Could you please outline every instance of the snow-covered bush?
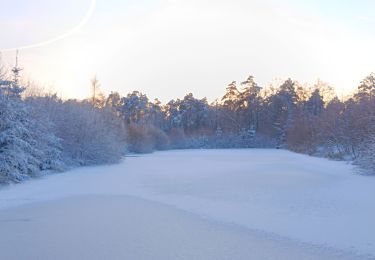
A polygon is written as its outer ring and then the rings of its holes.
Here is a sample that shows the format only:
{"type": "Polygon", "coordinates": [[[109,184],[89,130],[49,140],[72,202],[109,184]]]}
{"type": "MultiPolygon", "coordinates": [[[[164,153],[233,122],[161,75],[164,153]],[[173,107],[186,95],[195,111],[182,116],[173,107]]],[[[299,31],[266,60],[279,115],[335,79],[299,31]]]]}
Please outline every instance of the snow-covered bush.
{"type": "Polygon", "coordinates": [[[61,151],[61,147],[60,140],[53,134],[50,122],[34,115],[30,112],[31,108],[22,101],[18,94],[10,93],[9,90],[0,89],[0,183],[19,182],[29,177],[38,175],[43,170],[54,170],[60,168],[62,163],[60,159],[61,151]]]}
{"type": "Polygon", "coordinates": [[[80,102],[75,100],[63,101],[54,96],[48,96],[44,97],[37,97],[31,98],[27,101],[33,106],[36,113],[42,114],[53,122],[54,126],[53,131],[61,140],[63,158],[67,165],[87,165],[118,162],[121,158],[125,150],[125,137],[126,131],[122,120],[108,108],[95,108],[89,102],[85,101],[80,102]]]}
{"type": "Polygon", "coordinates": [[[170,142],[168,137],[164,131],[154,126],[150,126],[149,128],[148,126],[148,135],[150,136],[150,140],[151,138],[155,150],[165,150],[169,148],[170,146],[170,142]]]}
{"type": "Polygon", "coordinates": [[[367,173],[371,174],[375,174],[375,134],[373,134],[361,145],[360,150],[360,155],[356,160],[355,162],[366,170],[367,173]]]}
{"type": "Polygon", "coordinates": [[[97,164],[118,162],[122,156],[125,149],[125,129],[121,121],[110,110],[94,108],[91,104],[85,102],[67,101],[60,105],[59,111],[54,120],[57,127],[56,135],[62,139],[63,154],[66,160],[70,160],[74,163],[81,165],[88,165],[97,164]]]}
{"type": "Polygon", "coordinates": [[[164,150],[169,148],[169,140],[167,135],[161,130],[152,125],[146,124],[148,125],[131,123],[128,127],[127,136],[127,148],[129,152],[138,153],[149,153],[156,150],[164,150]]]}

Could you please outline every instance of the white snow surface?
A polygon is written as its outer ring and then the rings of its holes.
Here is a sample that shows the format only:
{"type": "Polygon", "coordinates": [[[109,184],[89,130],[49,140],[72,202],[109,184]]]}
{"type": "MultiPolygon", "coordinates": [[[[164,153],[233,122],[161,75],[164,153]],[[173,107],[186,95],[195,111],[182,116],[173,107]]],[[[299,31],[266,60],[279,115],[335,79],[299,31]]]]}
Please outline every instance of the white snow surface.
{"type": "Polygon", "coordinates": [[[6,259],[49,259],[287,259],[375,259],[375,177],[357,175],[354,166],[346,163],[311,157],[281,150],[249,149],[245,150],[189,150],[158,152],[153,154],[127,157],[121,164],[115,165],[82,168],[4,188],[0,192],[0,259],[6,259]],[[47,236],[56,240],[31,239],[40,232],[39,237],[47,236]],[[29,246],[23,251],[18,251],[11,247],[23,247],[22,241],[29,246]],[[103,242],[100,246],[88,243],[89,239],[103,242]],[[86,241],[79,250],[74,242],[86,241]],[[105,256],[103,247],[113,253],[105,256]],[[113,240],[109,247],[103,241],[113,240]],[[94,227],[99,228],[98,234],[92,231],[94,227]],[[51,240],[50,245],[41,246],[51,240]],[[29,256],[24,258],[23,253],[29,256]]]}

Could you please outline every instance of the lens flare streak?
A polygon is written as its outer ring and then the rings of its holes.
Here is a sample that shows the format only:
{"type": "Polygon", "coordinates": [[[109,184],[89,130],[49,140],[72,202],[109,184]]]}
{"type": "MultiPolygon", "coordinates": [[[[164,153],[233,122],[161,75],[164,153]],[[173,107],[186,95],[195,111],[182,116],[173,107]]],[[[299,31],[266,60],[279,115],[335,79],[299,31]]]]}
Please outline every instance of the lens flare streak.
{"type": "Polygon", "coordinates": [[[90,3],[89,8],[87,12],[81,21],[75,27],[64,33],[54,38],[44,41],[28,45],[13,47],[15,48],[10,48],[0,49],[0,52],[13,52],[11,51],[30,49],[36,48],[48,45],[61,40],[69,36],[78,31],[89,21],[93,14],[95,10],[96,4],[96,0],[92,0],[90,3]]]}

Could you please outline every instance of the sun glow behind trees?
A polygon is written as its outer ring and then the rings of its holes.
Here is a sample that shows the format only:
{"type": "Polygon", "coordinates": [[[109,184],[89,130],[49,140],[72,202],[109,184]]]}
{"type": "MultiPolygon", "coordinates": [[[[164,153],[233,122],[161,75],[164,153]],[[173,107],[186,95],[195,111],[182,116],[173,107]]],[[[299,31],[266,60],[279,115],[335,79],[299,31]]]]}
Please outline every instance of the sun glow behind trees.
{"type": "Polygon", "coordinates": [[[369,30],[356,32],[345,23],[335,23],[330,20],[340,21],[339,16],[326,17],[320,13],[293,5],[280,5],[271,0],[259,1],[222,1],[205,0],[126,3],[112,0],[98,6],[96,15],[89,19],[94,14],[95,0],[82,0],[90,9],[82,13],[76,1],[70,0],[62,6],[35,0],[34,11],[26,14],[31,1],[17,0],[18,6],[8,4],[11,12],[6,13],[2,25],[6,35],[20,35],[17,39],[7,39],[28,43],[16,45],[24,48],[23,64],[37,79],[57,81],[59,90],[50,94],[20,87],[18,66],[13,67],[13,79],[0,67],[2,117],[2,150],[6,156],[3,163],[3,181],[18,181],[41,170],[58,168],[63,165],[84,165],[118,161],[125,150],[125,140],[129,152],[150,152],[154,150],[174,148],[232,148],[275,147],[334,158],[350,158],[370,169],[374,139],[374,99],[375,77],[372,73],[362,81],[356,91],[344,100],[341,90],[336,94],[330,85],[319,80],[312,87],[287,77],[315,80],[320,74],[324,78],[336,78],[336,84],[355,86],[354,79],[371,68],[373,36],[363,34],[369,30]],[[251,76],[241,83],[232,81],[222,95],[222,82],[250,71],[259,76],[259,83],[251,76]],[[102,83],[95,77],[91,83],[91,94],[85,83],[96,71],[100,72],[102,83]],[[126,86],[122,90],[138,89],[125,96],[120,95],[120,86],[126,86]],[[81,96],[82,100],[57,98],[62,93],[66,96],[81,96]],[[66,27],[65,22],[72,23],[66,33],[59,34],[61,28],[66,27]],[[282,79],[273,84],[264,83],[275,76],[282,79]],[[45,162],[43,152],[56,156],[45,162]],[[158,98],[151,102],[146,93],[154,97],[160,95],[163,104],[158,98]],[[63,11],[71,10],[66,5],[75,13],[64,16],[63,11]],[[25,161],[17,157],[17,153],[24,153],[25,161]],[[57,19],[46,23],[48,16],[57,19]],[[12,31],[12,26],[21,30],[25,32],[12,31]],[[52,7],[61,12],[55,16],[52,7]],[[45,16],[37,16],[40,8],[45,16]],[[18,7],[24,15],[17,15],[18,7]],[[182,99],[173,99],[187,93],[182,99]],[[34,41],[36,36],[44,40],[34,41]],[[10,175],[14,167],[15,177],[10,175]],[[44,38],[50,33],[53,38],[44,38]]]}
{"type": "MultiPolygon", "coordinates": [[[[67,38],[46,46],[21,52],[22,62],[28,69],[27,76],[43,85],[53,85],[58,93],[65,98],[83,98],[89,95],[87,86],[92,75],[99,74],[103,89],[107,94],[114,90],[124,94],[134,89],[147,93],[153,99],[157,97],[164,102],[192,91],[198,98],[207,97],[210,102],[222,94],[223,89],[218,87],[234,78],[243,78],[249,71],[257,76],[257,80],[263,87],[277,77],[285,80],[289,77],[298,79],[302,82],[313,82],[320,77],[335,87],[340,97],[353,89],[360,80],[371,71],[375,70],[371,61],[374,60],[372,48],[375,42],[372,23],[359,20],[359,17],[368,15],[373,6],[369,1],[358,1],[354,4],[346,1],[333,11],[332,5],[338,1],[293,1],[254,0],[214,1],[210,0],[194,1],[131,1],[110,0],[98,2],[92,17],[85,26],[67,38]]],[[[45,16],[59,20],[59,26],[54,27],[54,23],[44,23],[54,35],[73,27],[82,19],[89,5],[89,0],[63,1],[69,7],[53,8],[48,13],[43,6],[33,6],[32,3],[44,3],[48,6],[57,1],[31,0],[8,1],[5,9],[16,15],[23,11],[18,7],[23,6],[24,12],[34,9],[36,18],[48,20],[45,16]],[[8,7],[20,1],[24,3],[16,8],[8,7]]],[[[20,26],[25,30],[18,33],[19,39],[24,41],[44,31],[20,26]]],[[[13,54],[4,54],[9,65],[13,63],[13,54]]],[[[6,35],[15,35],[9,24],[3,28],[11,32],[6,35]]],[[[8,36],[1,44],[11,40],[8,36]]]]}
{"type": "Polygon", "coordinates": [[[115,91],[106,97],[101,91],[99,80],[95,77],[92,81],[92,96],[84,100],[61,100],[55,95],[41,92],[21,98],[23,88],[18,85],[18,69],[13,69],[14,77],[13,81],[2,71],[2,82],[11,82],[11,85],[3,85],[0,90],[1,104],[0,152],[4,154],[1,164],[1,182],[16,182],[35,175],[44,170],[58,170],[73,166],[118,162],[126,150],[137,153],[151,152],[155,150],[201,148],[283,148],[299,152],[339,159],[349,158],[369,169],[373,169],[374,130],[375,92],[375,77],[372,73],[361,82],[356,93],[345,101],[340,101],[326,83],[319,81],[309,88],[289,78],[276,87],[264,88],[256,83],[254,77],[250,76],[239,84],[235,81],[229,84],[222,98],[210,104],[206,98],[198,99],[191,92],[182,99],[174,99],[163,105],[159,100],[150,101],[146,95],[136,90],[124,97],[115,91]]]}

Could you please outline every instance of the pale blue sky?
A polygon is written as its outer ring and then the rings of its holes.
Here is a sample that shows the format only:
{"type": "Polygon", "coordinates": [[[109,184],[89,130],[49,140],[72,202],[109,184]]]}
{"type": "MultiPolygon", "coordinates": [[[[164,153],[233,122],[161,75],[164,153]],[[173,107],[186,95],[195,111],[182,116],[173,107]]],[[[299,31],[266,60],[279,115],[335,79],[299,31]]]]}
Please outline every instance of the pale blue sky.
{"type": "Polygon", "coordinates": [[[375,1],[371,0],[360,0],[358,1],[352,0],[288,0],[287,1],[290,5],[294,5],[298,8],[300,8],[312,13],[316,13],[328,21],[334,23],[346,25],[351,27],[354,29],[359,31],[359,33],[375,33],[374,21],[375,23],[373,12],[375,9],[375,1]]]}
{"type": "MultiPolygon", "coordinates": [[[[26,76],[44,85],[52,85],[57,92],[66,97],[83,97],[89,94],[89,79],[97,73],[105,92],[116,90],[123,94],[138,89],[153,97],[159,97],[164,101],[181,96],[190,91],[199,97],[208,96],[211,101],[222,94],[227,83],[233,80],[241,80],[253,73],[260,84],[265,85],[277,78],[292,77],[303,82],[313,82],[319,77],[335,86],[340,94],[354,88],[364,76],[375,69],[375,51],[375,27],[372,12],[375,8],[375,1],[363,0],[356,1],[344,0],[304,0],[146,0],[97,0],[94,12],[86,24],[63,39],[37,48],[22,50],[20,58],[26,76]]],[[[14,0],[3,3],[0,30],[3,34],[0,49],[19,47],[44,42],[70,31],[86,16],[92,0],[14,0]]],[[[14,53],[4,51],[3,56],[6,63],[12,65],[14,53]]]]}

